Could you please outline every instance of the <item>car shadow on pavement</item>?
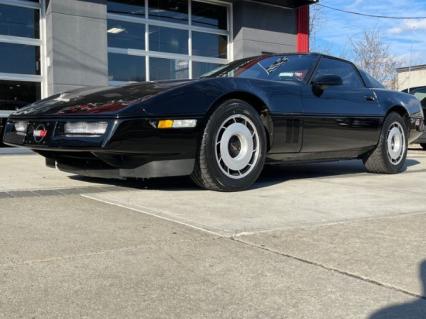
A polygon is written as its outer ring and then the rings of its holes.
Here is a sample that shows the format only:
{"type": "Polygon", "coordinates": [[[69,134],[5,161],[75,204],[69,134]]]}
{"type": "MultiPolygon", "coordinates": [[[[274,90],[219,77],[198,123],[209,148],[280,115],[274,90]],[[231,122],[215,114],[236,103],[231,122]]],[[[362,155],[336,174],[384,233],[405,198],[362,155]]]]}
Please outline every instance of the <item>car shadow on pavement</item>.
{"type": "MultiPolygon", "coordinates": [[[[266,165],[261,175],[258,180],[250,189],[255,189],[264,188],[283,183],[290,180],[312,178],[326,178],[330,177],[354,175],[363,173],[367,173],[361,160],[350,160],[345,161],[314,163],[271,165],[266,165]]],[[[119,180],[107,179],[79,176],[75,175],[70,177],[71,179],[108,185],[126,188],[139,189],[161,190],[168,191],[174,191],[203,190],[196,186],[189,177],[180,177],[158,178],[143,180],[132,179],[126,180],[119,180]]],[[[414,166],[419,164],[417,160],[407,159],[406,167],[414,166]]]]}
{"type": "Polygon", "coordinates": [[[106,179],[93,177],[89,177],[77,175],[72,175],[74,176],[70,176],[71,179],[81,181],[106,185],[111,186],[117,186],[118,188],[140,190],[154,190],[175,191],[202,190],[196,187],[189,177],[171,177],[147,179],[143,180],[139,179],[129,179],[125,180],[111,179],[106,179]]]}
{"type": "Polygon", "coordinates": [[[395,305],[379,310],[370,316],[369,319],[426,319],[426,260],[421,263],[420,268],[420,280],[422,281],[423,291],[421,297],[412,302],[404,304],[395,305]]]}
{"type": "MultiPolygon", "coordinates": [[[[310,178],[316,178],[345,177],[352,175],[364,174],[368,174],[361,160],[348,160],[346,161],[340,161],[316,163],[310,163],[286,165],[276,165],[266,166],[261,176],[258,181],[254,186],[254,188],[261,188],[270,186],[291,180],[310,178]]],[[[407,159],[404,171],[409,167],[415,166],[420,164],[419,160],[407,159]]]]}

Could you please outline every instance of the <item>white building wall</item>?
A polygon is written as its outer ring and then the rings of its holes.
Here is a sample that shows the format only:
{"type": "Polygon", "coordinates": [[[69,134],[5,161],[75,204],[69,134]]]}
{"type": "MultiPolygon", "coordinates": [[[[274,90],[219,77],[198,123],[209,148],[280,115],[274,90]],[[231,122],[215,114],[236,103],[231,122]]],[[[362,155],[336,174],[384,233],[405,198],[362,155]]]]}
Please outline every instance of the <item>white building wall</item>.
{"type": "Polygon", "coordinates": [[[426,86],[426,67],[423,69],[414,70],[408,71],[402,71],[398,72],[398,90],[402,91],[403,90],[410,88],[418,87],[422,86],[426,86]]]}

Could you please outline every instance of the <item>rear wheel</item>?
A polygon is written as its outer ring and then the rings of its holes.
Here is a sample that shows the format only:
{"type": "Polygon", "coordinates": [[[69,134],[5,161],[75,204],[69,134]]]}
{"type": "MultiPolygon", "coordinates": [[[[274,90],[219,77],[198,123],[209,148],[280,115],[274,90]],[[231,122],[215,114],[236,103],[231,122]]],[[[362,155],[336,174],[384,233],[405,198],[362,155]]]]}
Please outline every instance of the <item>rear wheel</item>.
{"type": "Polygon", "coordinates": [[[426,144],[424,143],[423,143],[419,145],[424,149],[425,151],[426,149],[426,144]]]}
{"type": "Polygon", "coordinates": [[[207,124],[203,135],[195,169],[191,177],[198,186],[208,189],[219,191],[239,191],[249,188],[258,178],[263,168],[266,154],[266,137],[265,130],[259,115],[253,107],[247,103],[241,100],[234,99],[224,102],[212,115],[207,124]]]}
{"type": "Polygon", "coordinates": [[[408,145],[407,138],[407,125],[403,118],[398,113],[390,113],[386,118],[383,126],[379,142],[375,150],[364,159],[364,164],[368,171],[374,173],[393,174],[401,172],[404,167],[407,154],[408,145]]]}

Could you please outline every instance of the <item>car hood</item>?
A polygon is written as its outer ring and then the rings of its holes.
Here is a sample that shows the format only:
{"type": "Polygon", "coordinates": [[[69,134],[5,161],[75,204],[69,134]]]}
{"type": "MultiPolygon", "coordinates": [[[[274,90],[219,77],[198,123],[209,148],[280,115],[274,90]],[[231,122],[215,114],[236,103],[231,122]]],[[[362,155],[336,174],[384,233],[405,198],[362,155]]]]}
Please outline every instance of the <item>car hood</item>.
{"type": "Polygon", "coordinates": [[[181,80],[179,81],[166,81],[139,83],[130,84],[119,87],[95,87],[79,89],[55,95],[48,98],[29,105],[13,113],[10,117],[24,117],[28,118],[37,117],[85,116],[95,115],[112,116],[135,104],[140,103],[153,97],[170,90],[187,84],[195,81],[189,80],[181,80]]]}

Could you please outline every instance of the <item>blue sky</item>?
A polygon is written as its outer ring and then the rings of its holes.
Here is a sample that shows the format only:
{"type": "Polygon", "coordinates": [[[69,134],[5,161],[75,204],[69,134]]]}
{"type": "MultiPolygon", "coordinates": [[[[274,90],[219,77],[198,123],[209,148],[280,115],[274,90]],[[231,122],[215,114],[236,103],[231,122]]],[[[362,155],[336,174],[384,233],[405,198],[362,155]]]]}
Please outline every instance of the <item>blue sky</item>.
{"type": "MultiPolygon", "coordinates": [[[[324,8],[320,8],[319,19],[317,23],[318,29],[311,43],[313,51],[324,51],[331,54],[351,58],[351,39],[356,40],[360,38],[365,31],[374,30],[379,31],[385,43],[389,45],[391,53],[398,59],[400,66],[406,66],[410,64],[426,64],[426,19],[420,20],[396,20],[371,18],[337,12],[324,8]]],[[[398,16],[426,16],[426,0],[319,0],[322,4],[342,9],[377,15],[398,16]]]]}

